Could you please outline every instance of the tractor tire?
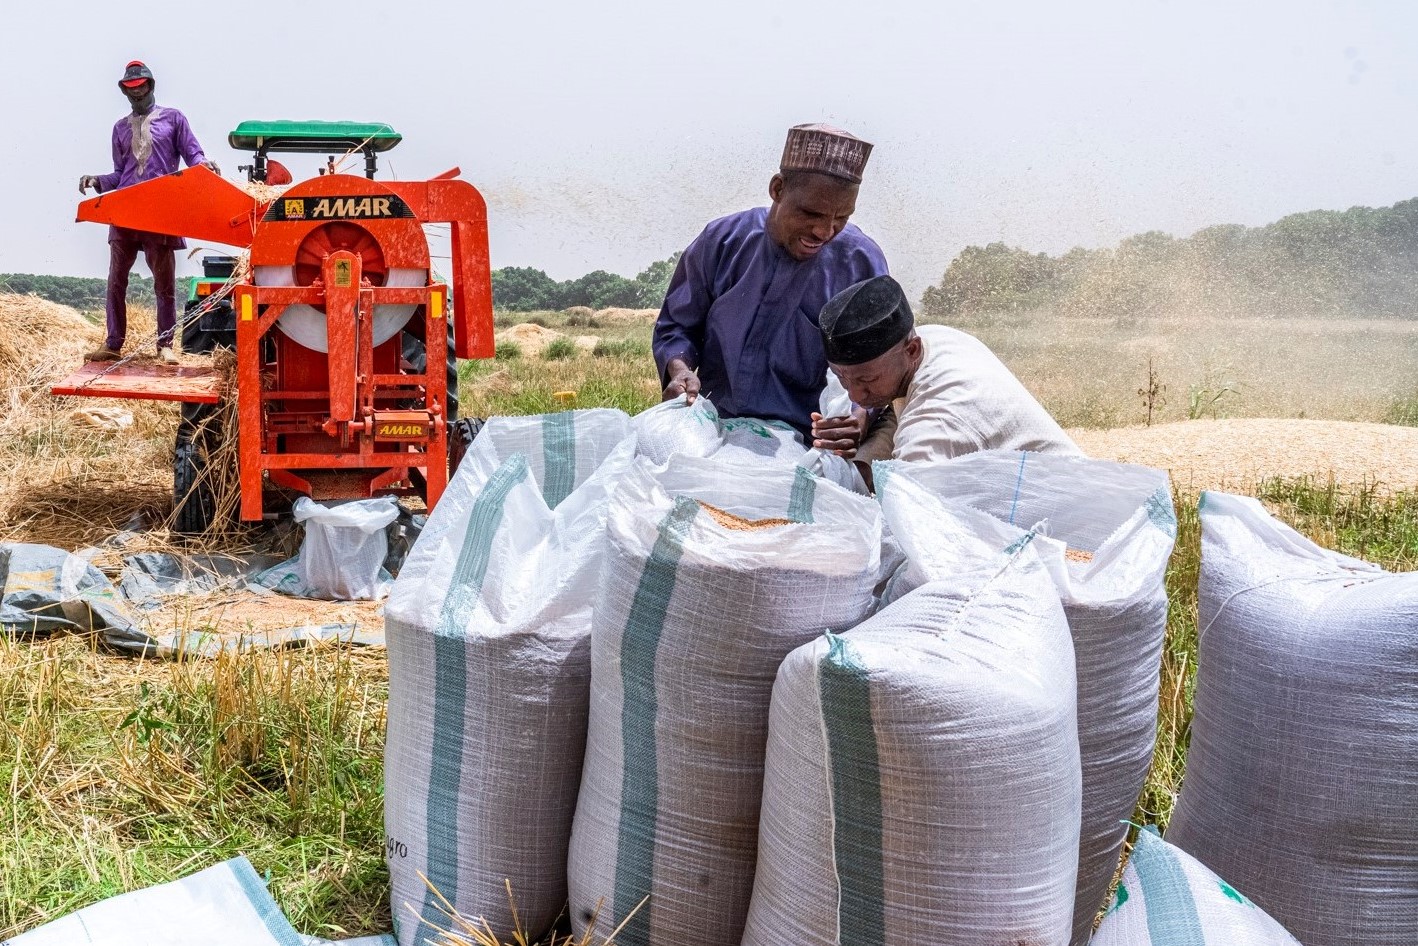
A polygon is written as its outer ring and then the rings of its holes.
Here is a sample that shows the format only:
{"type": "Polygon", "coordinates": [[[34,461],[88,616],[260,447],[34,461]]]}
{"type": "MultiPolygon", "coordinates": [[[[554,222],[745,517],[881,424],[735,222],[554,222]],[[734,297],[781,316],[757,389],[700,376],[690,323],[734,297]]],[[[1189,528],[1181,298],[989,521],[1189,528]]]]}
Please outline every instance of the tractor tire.
{"type": "Polygon", "coordinates": [[[194,317],[193,312],[203,300],[190,300],[186,304],[181,322],[181,344],[183,352],[189,354],[209,354],[220,348],[235,349],[235,314],[229,301],[223,300],[212,307],[203,315],[194,317]]]}
{"type": "Polygon", "coordinates": [[[455,474],[465,454],[471,447],[474,440],[485,424],[485,420],[481,418],[459,418],[451,423],[448,430],[448,457],[450,478],[455,474]]]}
{"type": "Polygon", "coordinates": [[[189,536],[202,534],[210,527],[213,517],[213,503],[209,488],[202,479],[206,466],[205,457],[195,440],[177,444],[174,454],[174,508],[173,529],[176,533],[189,536]]]}
{"type": "Polygon", "coordinates": [[[215,516],[214,503],[209,484],[205,480],[207,449],[212,441],[211,422],[217,412],[217,405],[183,403],[175,441],[173,466],[174,532],[185,535],[198,535],[208,530],[215,516]]]}

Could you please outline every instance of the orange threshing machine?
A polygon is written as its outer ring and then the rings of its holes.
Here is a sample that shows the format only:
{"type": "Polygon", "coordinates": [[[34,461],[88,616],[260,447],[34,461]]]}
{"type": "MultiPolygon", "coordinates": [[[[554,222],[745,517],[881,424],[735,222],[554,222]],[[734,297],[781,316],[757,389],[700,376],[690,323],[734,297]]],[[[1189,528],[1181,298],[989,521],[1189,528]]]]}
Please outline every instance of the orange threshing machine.
{"type": "MultiPolygon", "coordinates": [[[[209,300],[230,299],[227,340],[234,341],[242,520],[261,519],[265,480],[320,500],[419,493],[430,508],[439,500],[449,477],[449,442],[456,415],[456,357],[484,358],[493,356],[492,304],[485,203],[479,192],[454,169],[426,182],[374,181],[376,156],[401,140],[388,126],[325,122],[246,122],[230,135],[231,145],[256,152],[248,177],[264,183],[270,152],[364,152],[365,177],[329,171],[295,184],[272,198],[262,200],[198,166],[81,202],[77,219],[249,248],[249,265],[209,300]],[[446,223],[451,227],[452,289],[433,278],[425,224],[446,223]],[[408,358],[410,350],[423,351],[422,366],[408,358]]],[[[58,394],[179,400],[201,405],[218,401],[215,370],[125,361],[114,364],[89,364],[53,389],[58,394]]],[[[183,472],[183,434],[179,432],[176,493],[180,529],[197,531],[206,516],[183,472]]],[[[206,321],[214,310],[210,304],[198,308],[206,321]]]]}

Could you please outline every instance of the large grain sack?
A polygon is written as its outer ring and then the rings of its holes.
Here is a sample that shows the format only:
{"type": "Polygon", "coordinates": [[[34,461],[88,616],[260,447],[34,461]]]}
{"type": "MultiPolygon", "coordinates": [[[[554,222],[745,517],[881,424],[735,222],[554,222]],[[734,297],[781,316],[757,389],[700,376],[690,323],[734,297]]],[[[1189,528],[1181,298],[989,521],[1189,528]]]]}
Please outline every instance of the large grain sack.
{"type": "Polygon", "coordinates": [[[1112,903],[1091,941],[1092,946],[1301,946],[1283,927],[1232,886],[1182,850],[1164,841],[1150,826],[1140,831],[1112,903]]]}
{"type": "Polygon", "coordinates": [[[1199,658],[1191,741],[1182,790],[1167,838],[1233,884],[1308,946],[1410,946],[1418,941],[1418,583],[1418,573],[1390,574],[1368,563],[1322,549],[1273,518],[1254,500],[1209,491],[1201,497],[1202,559],[1199,592],[1199,658]]]}
{"type": "Polygon", "coordinates": [[[510,882],[522,925],[533,936],[543,933],[565,906],[566,852],[583,757],[590,674],[590,611],[598,583],[601,545],[609,493],[634,458],[627,417],[618,411],[589,411],[488,421],[432,515],[396,581],[386,608],[390,687],[385,767],[387,854],[392,882],[392,910],[402,946],[431,942],[441,894],[466,918],[483,917],[498,935],[510,941],[514,924],[504,883],[510,882]]]}
{"type": "Polygon", "coordinates": [[[637,452],[653,464],[662,465],[672,457],[679,455],[703,458],[712,455],[723,443],[723,426],[717,410],[707,396],[698,396],[691,405],[683,394],[654,406],[636,415],[632,422],[638,443],[637,452]]]}
{"type": "Polygon", "coordinates": [[[1132,814],[1149,769],[1155,742],[1161,651],[1166,630],[1167,602],[1164,575],[1177,532],[1167,474],[1159,470],[1071,456],[987,451],[939,464],[882,463],[876,481],[887,521],[909,562],[887,589],[888,600],[926,580],[943,576],[939,557],[952,555],[933,526],[941,502],[962,503],[991,514],[1017,538],[1037,527],[1037,552],[1055,581],[1073,637],[1077,677],[1078,724],[1083,776],[1083,810],[1072,946],[1085,945],[1115,873],[1126,834],[1125,820],[1132,814]]]}
{"type": "Polygon", "coordinates": [[[950,558],[943,580],[926,583],[849,632],[818,639],[794,651],[782,665],[773,692],[756,878],[744,946],[834,946],[841,944],[961,946],[1063,946],[1070,940],[1080,820],[1080,770],[1074,706],[1074,661],[1068,627],[1051,580],[1029,542],[1008,544],[1004,529],[984,515],[961,509],[942,513],[932,521],[950,558]]]}
{"type": "Polygon", "coordinates": [[[739,942],[752,885],[769,700],[777,668],[788,652],[828,630],[848,627],[865,617],[871,606],[882,529],[875,504],[792,467],[758,466],[747,476],[742,465],[683,458],[658,472],[642,461],[616,492],[609,513],[606,565],[594,613],[591,718],[584,773],[571,846],[570,885],[571,919],[579,931],[598,915],[597,929],[612,929],[648,900],[617,938],[622,945],[723,946],[739,942]]]}

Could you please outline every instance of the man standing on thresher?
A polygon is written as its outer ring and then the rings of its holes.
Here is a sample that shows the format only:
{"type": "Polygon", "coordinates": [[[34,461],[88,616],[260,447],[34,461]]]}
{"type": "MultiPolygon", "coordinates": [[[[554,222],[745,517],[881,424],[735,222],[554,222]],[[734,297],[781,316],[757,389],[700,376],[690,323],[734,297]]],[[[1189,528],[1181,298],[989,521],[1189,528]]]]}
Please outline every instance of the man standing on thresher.
{"type": "Polygon", "coordinates": [[[830,368],[854,403],[881,412],[853,458],[869,487],[871,460],[884,459],[915,461],[945,460],[978,451],[1001,450],[1080,454],[1078,447],[1005,365],[978,338],[944,325],[917,325],[903,289],[893,278],[884,274],[850,286],[829,301],[820,314],[820,336],[830,368]]]}
{"type": "MultiPolygon", "coordinates": [[[[143,62],[130,61],[118,84],[132,112],[116,122],[112,134],[113,173],[81,176],[79,187],[82,195],[90,186],[103,193],[178,171],[180,159],[190,167],[202,163],[215,173],[221,173],[215,163],[207,159],[183,112],[156,104],[154,75],[143,62]]],[[[106,299],[107,338],[104,346],[86,356],[89,361],[117,361],[126,336],[127,320],[126,296],[130,271],[141,249],[154,278],[158,329],[157,345],[159,358],[165,363],[177,363],[172,348],[176,319],[175,288],[175,250],[187,246],[181,238],[111,226],[109,232],[110,260],[106,299]]]]}
{"type": "MultiPolygon", "coordinates": [[[[666,399],[685,394],[691,401],[703,392],[725,417],[747,416],[784,421],[806,437],[812,434],[812,417],[825,384],[827,365],[818,328],[818,315],[826,301],[851,284],[888,272],[881,248],[849,221],[872,145],[844,131],[824,125],[803,125],[790,128],[778,173],[769,182],[771,205],[740,212],[711,222],[684,252],[675,270],[654,331],[654,353],[666,399]]],[[[851,415],[818,421],[818,437],[835,447],[854,445],[865,432],[866,411],[857,410],[851,415]]]]}

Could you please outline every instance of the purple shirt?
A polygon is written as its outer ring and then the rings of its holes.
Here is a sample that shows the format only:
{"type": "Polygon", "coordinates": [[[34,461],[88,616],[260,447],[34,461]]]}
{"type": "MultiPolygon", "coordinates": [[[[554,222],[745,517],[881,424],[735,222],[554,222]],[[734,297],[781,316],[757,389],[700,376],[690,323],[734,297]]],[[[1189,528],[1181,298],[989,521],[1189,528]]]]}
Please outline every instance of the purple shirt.
{"type": "Polygon", "coordinates": [[[663,386],[669,382],[664,371],[669,360],[678,356],[698,370],[702,393],[710,398],[723,417],[745,416],[781,420],[808,436],[828,368],[818,326],[819,311],[832,296],[856,282],[888,272],[884,256],[877,244],[851,223],[810,260],[796,261],[766,233],[767,208],[756,208],[715,220],[687,247],[676,268],[654,330],[653,347],[663,386]]]}
{"type": "MultiPolygon", "coordinates": [[[[104,193],[177,171],[182,160],[190,167],[205,162],[205,155],[185,116],[177,109],[154,105],[149,128],[153,146],[141,174],[133,146],[133,128],[130,116],[126,115],[115,123],[112,134],[113,173],[98,176],[98,192],[104,193]]],[[[138,232],[117,227],[110,227],[109,242],[128,238],[143,238],[138,232]]],[[[185,246],[185,241],[175,237],[164,237],[167,244],[177,248],[185,246]]]]}

